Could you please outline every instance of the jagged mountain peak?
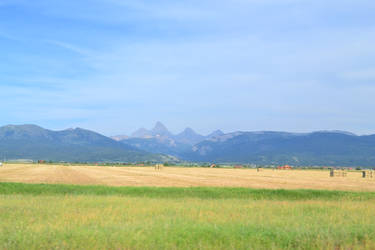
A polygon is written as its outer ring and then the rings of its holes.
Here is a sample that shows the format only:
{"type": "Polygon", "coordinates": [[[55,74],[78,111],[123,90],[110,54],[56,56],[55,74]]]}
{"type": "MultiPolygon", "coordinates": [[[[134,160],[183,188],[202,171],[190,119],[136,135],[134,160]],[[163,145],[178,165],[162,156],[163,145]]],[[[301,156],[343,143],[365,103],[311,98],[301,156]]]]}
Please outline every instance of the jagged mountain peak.
{"type": "Polygon", "coordinates": [[[153,129],[152,128],[153,131],[158,130],[168,130],[164,124],[159,121],[157,122],[156,123],[153,129]]]}
{"type": "Polygon", "coordinates": [[[158,121],[155,125],[153,129],[151,131],[154,136],[170,136],[172,135],[166,127],[165,125],[158,121]]]}
{"type": "Polygon", "coordinates": [[[216,130],[207,136],[207,138],[212,138],[216,137],[223,136],[225,133],[219,129],[217,130],[216,130]]]}
{"type": "Polygon", "coordinates": [[[192,129],[189,127],[187,127],[184,131],[175,136],[176,141],[182,143],[193,145],[204,140],[205,138],[205,137],[197,133],[192,129]]]}
{"type": "Polygon", "coordinates": [[[188,127],[186,128],[185,128],[183,132],[179,133],[182,134],[193,135],[191,134],[196,135],[197,134],[192,128],[188,127]]]}

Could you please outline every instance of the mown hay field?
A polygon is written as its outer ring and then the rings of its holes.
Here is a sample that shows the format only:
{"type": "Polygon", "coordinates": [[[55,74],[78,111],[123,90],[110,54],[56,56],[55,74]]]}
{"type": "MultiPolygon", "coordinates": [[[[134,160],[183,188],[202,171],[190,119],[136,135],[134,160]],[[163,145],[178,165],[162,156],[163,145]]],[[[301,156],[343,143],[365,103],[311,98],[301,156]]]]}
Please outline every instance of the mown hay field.
{"type": "Polygon", "coordinates": [[[156,171],[153,167],[116,167],[84,166],[71,166],[36,164],[9,164],[0,168],[0,182],[44,183],[61,183],[66,184],[89,185],[130,186],[184,187],[201,186],[224,187],[241,187],[256,188],[279,189],[311,189],[334,190],[363,191],[375,191],[375,178],[371,179],[363,179],[360,171],[348,172],[346,177],[329,177],[329,171],[315,170],[277,170],[265,169],[259,172],[254,169],[226,169],[166,167],[160,171],[156,171]]]}

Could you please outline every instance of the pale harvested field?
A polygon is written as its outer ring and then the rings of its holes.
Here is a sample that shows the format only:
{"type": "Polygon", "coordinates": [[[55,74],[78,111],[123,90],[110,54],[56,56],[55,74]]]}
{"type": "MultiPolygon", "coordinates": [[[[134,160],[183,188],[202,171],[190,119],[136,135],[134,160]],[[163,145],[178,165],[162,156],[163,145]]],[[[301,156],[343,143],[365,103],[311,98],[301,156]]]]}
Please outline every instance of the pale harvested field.
{"type": "Polygon", "coordinates": [[[0,168],[0,182],[46,183],[56,183],[88,185],[131,186],[188,187],[197,186],[238,187],[262,188],[277,189],[317,189],[340,190],[367,191],[375,191],[375,179],[363,179],[360,172],[348,172],[347,177],[337,177],[331,178],[328,171],[310,170],[265,170],[258,172],[252,169],[222,169],[167,167],[160,171],[156,171],[153,167],[111,167],[89,166],[70,166],[48,165],[18,164],[7,164],[0,168]]]}

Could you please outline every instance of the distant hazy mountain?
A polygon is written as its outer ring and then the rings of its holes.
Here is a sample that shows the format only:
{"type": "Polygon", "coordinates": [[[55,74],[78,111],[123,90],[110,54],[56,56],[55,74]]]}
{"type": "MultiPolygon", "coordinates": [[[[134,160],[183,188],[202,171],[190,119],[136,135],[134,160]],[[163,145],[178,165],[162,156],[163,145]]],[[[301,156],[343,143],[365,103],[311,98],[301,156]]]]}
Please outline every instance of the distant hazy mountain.
{"type": "Polygon", "coordinates": [[[206,136],[206,139],[209,139],[222,136],[224,135],[224,131],[223,133],[221,130],[217,130],[215,131],[210,134],[206,136]]]}
{"type": "Polygon", "coordinates": [[[322,131],[318,132],[302,134],[279,132],[237,132],[211,138],[195,145],[190,152],[184,152],[183,158],[193,161],[223,162],[242,163],[271,164],[277,165],[281,164],[304,165],[354,166],[364,166],[375,167],[375,135],[367,136],[357,136],[348,132],[336,131],[322,131]]]}
{"type": "Polygon", "coordinates": [[[174,138],[176,141],[183,144],[194,145],[206,139],[206,137],[196,133],[193,129],[189,128],[186,128],[184,131],[179,134],[177,134],[174,138]]]}
{"type": "MultiPolygon", "coordinates": [[[[168,129],[160,122],[157,122],[154,127],[153,129],[149,130],[142,128],[139,129],[133,133],[131,135],[129,138],[144,138],[163,137],[173,137],[172,133],[170,133],[168,129]]],[[[111,137],[114,138],[116,137],[111,137]]],[[[128,138],[123,138],[126,139],[128,138]]]]}
{"type": "Polygon", "coordinates": [[[144,132],[142,138],[129,138],[120,141],[124,143],[142,150],[155,153],[161,153],[176,156],[183,160],[201,162],[234,163],[250,163],[270,165],[279,165],[283,164],[300,165],[357,166],[364,166],[375,167],[375,135],[369,136],[358,136],[352,133],[344,131],[321,131],[310,133],[298,133],[276,132],[264,131],[266,132],[236,132],[225,134],[219,130],[213,132],[206,136],[199,135],[189,127],[179,134],[175,135],[171,134],[164,125],[158,122],[154,129],[149,131],[144,132]],[[148,137],[143,136],[147,134],[148,137]]]}
{"type": "Polygon", "coordinates": [[[22,125],[18,126],[12,125],[0,127],[0,158],[15,159],[21,159],[92,162],[99,161],[119,161],[123,162],[152,161],[164,162],[177,159],[171,156],[176,156],[183,160],[202,162],[231,163],[252,163],[270,165],[289,164],[294,165],[358,166],[375,167],[375,135],[360,136],[344,131],[322,131],[310,133],[264,132],[237,132],[225,134],[218,130],[207,136],[199,135],[189,128],[177,135],[173,135],[163,124],[159,123],[151,130],[138,131],[141,138],[129,137],[124,139],[117,137],[121,141],[117,141],[91,131],[79,128],[60,131],[52,131],[33,125],[22,125]]]}
{"type": "Polygon", "coordinates": [[[178,157],[182,152],[190,151],[192,146],[191,145],[179,143],[172,139],[166,139],[162,140],[161,138],[155,138],[131,138],[123,140],[121,142],[144,151],[151,152],[157,154],[163,154],[170,155],[178,157]]]}
{"type": "Polygon", "coordinates": [[[138,130],[131,135],[131,137],[122,139],[119,140],[120,136],[111,137],[116,140],[118,140],[125,144],[129,145],[142,150],[154,153],[161,153],[176,156],[180,156],[181,154],[191,150],[192,146],[207,139],[219,135],[224,134],[219,130],[214,132],[208,136],[204,136],[197,133],[191,128],[187,128],[182,132],[176,135],[172,134],[167,128],[167,127],[160,122],[157,122],[152,130],[148,130],[143,128],[138,130]]]}
{"type": "Polygon", "coordinates": [[[167,127],[160,122],[157,122],[153,129],[151,131],[152,136],[159,137],[173,137],[172,133],[166,128],[167,127]]]}
{"type": "Polygon", "coordinates": [[[152,132],[144,128],[141,128],[139,129],[132,134],[131,137],[139,138],[143,138],[152,137],[152,132]]]}
{"type": "Polygon", "coordinates": [[[97,133],[87,130],[79,128],[60,131],[53,131],[41,128],[35,125],[9,125],[0,128],[0,157],[8,159],[23,159],[63,161],[78,161],[82,162],[105,161],[118,161],[129,162],[144,161],[148,160],[153,161],[165,161],[168,157],[148,153],[135,148],[113,140],[97,133]]]}

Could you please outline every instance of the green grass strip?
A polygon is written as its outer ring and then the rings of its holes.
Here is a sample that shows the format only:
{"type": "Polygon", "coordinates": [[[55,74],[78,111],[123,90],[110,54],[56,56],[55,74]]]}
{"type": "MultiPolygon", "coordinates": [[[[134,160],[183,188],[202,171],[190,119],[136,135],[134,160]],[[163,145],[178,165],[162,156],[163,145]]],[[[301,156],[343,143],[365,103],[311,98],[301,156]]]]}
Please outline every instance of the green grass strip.
{"type": "Polygon", "coordinates": [[[0,183],[0,194],[7,195],[17,194],[28,195],[91,195],[108,196],[110,195],[123,196],[157,198],[190,198],[213,199],[241,199],[264,200],[343,200],[347,199],[352,200],[375,200],[375,192],[357,192],[339,191],[317,190],[288,190],[280,189],[276,190],[266,189],[237,188],[221,187],[191,187],[187,188],[173,187],[121,187],[99,186],[86,186],[58,184],[35,184],[13,183],[0,183]]]}

